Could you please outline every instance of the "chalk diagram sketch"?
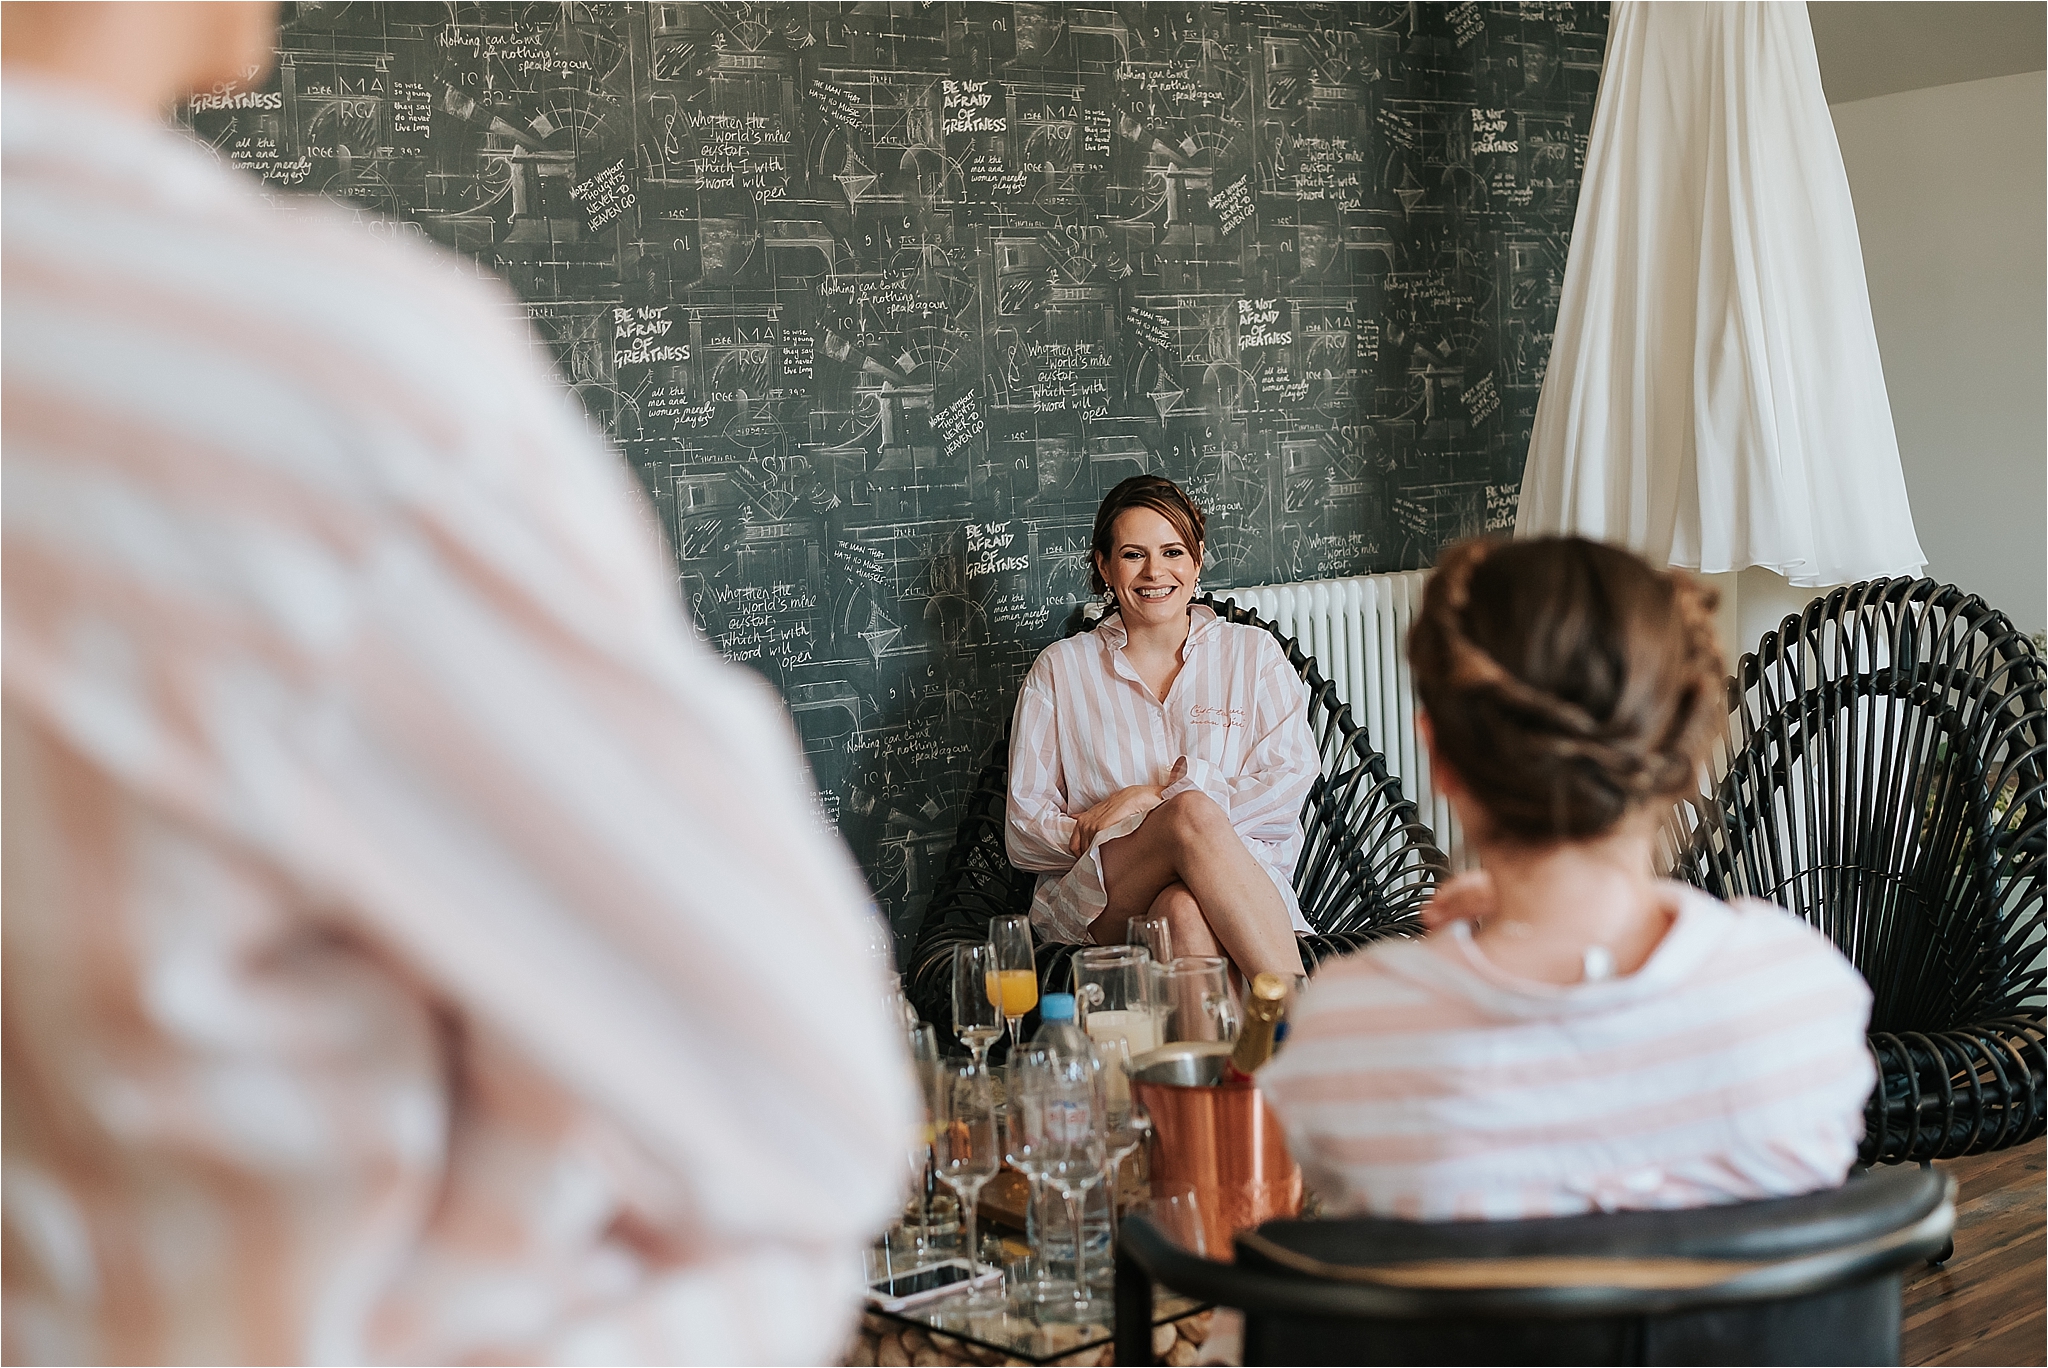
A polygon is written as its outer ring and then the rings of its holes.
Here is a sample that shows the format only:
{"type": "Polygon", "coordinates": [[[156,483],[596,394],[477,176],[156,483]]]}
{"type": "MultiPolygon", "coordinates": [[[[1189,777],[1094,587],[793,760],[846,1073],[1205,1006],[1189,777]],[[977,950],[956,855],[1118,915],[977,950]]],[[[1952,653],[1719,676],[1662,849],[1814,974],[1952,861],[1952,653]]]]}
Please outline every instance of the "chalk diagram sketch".
{"type": "Polygon", "coordinates": [[[827,814],[849,841],[900,936],[912,934],[974,772],[1002,728],[1023,672],[1086,595],[1087,535],[1099,496],[1125,475],[1156,470],[1186,484],[1211,513],[1210,587],[1426,565],[1447,539],[1509,524],[1556,308],[1606,28],[1605,4],[300,4],[287,7],[277,69],[262,87],[197,97],[184,115],[197,136],[280,192],[317,192],[356,205],[383,230],[424,234],[510,280],[563,376],[641,474],[696,622],[719,651],[766,674],[792,708],[827,814]]]}

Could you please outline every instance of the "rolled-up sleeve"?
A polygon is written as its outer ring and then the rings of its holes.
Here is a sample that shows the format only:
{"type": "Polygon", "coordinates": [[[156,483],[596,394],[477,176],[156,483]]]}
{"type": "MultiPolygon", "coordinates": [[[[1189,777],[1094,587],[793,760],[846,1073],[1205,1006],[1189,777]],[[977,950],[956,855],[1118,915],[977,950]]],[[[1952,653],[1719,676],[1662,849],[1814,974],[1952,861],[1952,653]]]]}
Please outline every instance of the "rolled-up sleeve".
{"type": "Polygon", "coordinates": [[[1068,796],[1058,742],[1057,701],[1046,662],[1042,658],[1026,679],[1014,715],[1010,756],[1006,843],[1010,862],[1021,870],[1058,873],[1071,869],[1076,859],[1069,846],[1077,824],[1067,810],[1068,796]]]}
{"type": "Polygon", "coordinates": [[[1307,696],[1299,679],[1274,641],[1261,635],[1259,668],[1250,725],[1254,737],[1237,774],[1227,774],[1211,760],[1183,755],[1176,762],[1161,801],[1187,791],[1202,791],[1223,807],[1237,833],[1245,839],[1272,844],[1284,843],[1299,834],[1298,817],[1320,768],[1314,737],[1307,718],[1307,696]]]}

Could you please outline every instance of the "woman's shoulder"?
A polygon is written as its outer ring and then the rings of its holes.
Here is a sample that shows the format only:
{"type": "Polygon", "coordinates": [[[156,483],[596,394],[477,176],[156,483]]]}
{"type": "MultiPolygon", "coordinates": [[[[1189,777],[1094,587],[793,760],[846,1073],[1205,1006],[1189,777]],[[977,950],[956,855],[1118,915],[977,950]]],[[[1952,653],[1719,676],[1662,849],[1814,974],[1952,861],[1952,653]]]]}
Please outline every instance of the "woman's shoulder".
{"type": "Polygon", "coordinates": [[[1050,643],[1042,649],[1027,672],[1023,685],[1024,690],[1044,690],[1058,693],[1062,679],[1071,679],[1078,671],[1103,668],[1105,656],[1102,644],[1093,631],[1082,631],[1050,643]]]}
{"type": "Polygon", "coordinates": [[[1217,645],[1230,654],[1249,657],[1263,667],[1275,665],[1288,669],[1286,651],[1273,631],[1263,626],[1234,622],[1218,615],[1204,629],[1204,635],[1212,635],[1217,645]]]}
{"type": "Polygon", "coordinates": [[[1825,934],[1785,908],[1756,897],[1740,896],[1725,902],[1698,888],[1673,882],[1669,885],[1680,905],[1681,917],[1695,928],[1707,932],[1713,947],[1706,958],[1718,962],[1724,973],[1750,965],[1759,971],[1799,965],[1801,977],[1810,982],[1831,979],[1865,993],[1869,992],[1863,976],[1825,934]]]}
{"type": "Polygon", "coordinates": [[[1427,938],[1400,937],[1383,939],[1320,963],[1313,981],[1322,1008],[1386,1003],[1409,1004],[1446,995],[1446,979],[1455,977],[1457,971],[1437,962],[1427,938]]]}

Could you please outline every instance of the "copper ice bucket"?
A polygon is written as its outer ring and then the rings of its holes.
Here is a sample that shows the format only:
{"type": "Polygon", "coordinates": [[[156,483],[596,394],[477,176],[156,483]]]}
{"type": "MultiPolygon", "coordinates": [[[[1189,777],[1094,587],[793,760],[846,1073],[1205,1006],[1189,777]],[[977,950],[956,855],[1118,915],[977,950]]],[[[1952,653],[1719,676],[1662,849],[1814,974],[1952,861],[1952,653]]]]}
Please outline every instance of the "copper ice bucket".
{"type": "Polygon", "coordinates": [[[1209,1257],[1229,1260],[1234,1234],[1270,1219],[1297,1215],[1302,1199],[1302,1174],[1287,1150],[1281,1125],[1256,1087],[1248,1083],[1221,1083],[1232,1045],[1218,1042],[1181,1042],[1138,1056],[1129,1064],[1134,1094],[1150,1113],[1153,1125],[1149,1156],[1154,1195],[1192,1187],[1209,1257]]]}

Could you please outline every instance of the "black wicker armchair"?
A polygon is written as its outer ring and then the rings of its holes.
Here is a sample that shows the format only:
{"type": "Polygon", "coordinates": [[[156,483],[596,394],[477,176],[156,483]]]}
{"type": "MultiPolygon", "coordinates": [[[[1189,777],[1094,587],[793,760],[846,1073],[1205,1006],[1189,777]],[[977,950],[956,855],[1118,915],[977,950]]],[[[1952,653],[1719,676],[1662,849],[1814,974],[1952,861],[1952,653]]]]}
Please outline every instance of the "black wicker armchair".
{"type": "MultiPolygon", "coordinates": [[[[1378,937],[1420,930],[1419,911],[1448,864],[1367,734],[1296,641],[1233,601],[1199,600],[1233,622],[1250,624],[1275,633],[1310,695],[1310,717],[1321,759],[1321,772],[1302,810],[1305,843],[1293,882],[1304,916],[1317,931],[1300,939],[1304,962],[1311,972],[1320,960],[1348,952],[1378,937]]],[[[1010,735],[1006,726],[967,802],[956,840],[929,902],[906,975],[908,996],[919,1012],[949,1039],[951,963],[956,945],[984,942],[995,916],[1028,913],[1037,876],[1010,866],[1004,845],[1010,735]]],[[[1037,947],[1041,991],[1064,991],[1071,983],[1071,958],[1080,946],[1047,942],[1037,947]]]]}
{"type": "Polygon", "coordinates": [[[1836,1189],[1795,1197],[1693,1209],[1498,1221],[1410,1222],[1380,1218],[1272,1222],[1235,1237],[1233,1263],[1187,1251],[1142,1213],[1125,1218],[1116,1257],[1117,1364],[1154,1364],[1149,1311],[1156,1286],[1243,1310],[1245,1364],[1507,1364],[1898,1363],[1902,1275],[1945,1243],[1954,1225],[1954,1179],[1948,1174],[1907,1169],[1864,1174],[1836,1189]]]}
{"type": "Polygon", "coordinates": [[[1723,898],[1749,894],[1783,905],[1828,935],[1865,976],[1875,994],[1869,1038],[1881,1079],[1868,1107],[1863,1163],[1953,1158],[2024,1143],[2044,1130],[2043,928],[2044,924],[2044,674],[2033,644],[1981,599],[1929,580],[1886,579],[1837,589],[1764,638],[1731,680],[1731,725],[1714,792],[1678,808],[1667,830],[1674,875],[1723,898]]]}

